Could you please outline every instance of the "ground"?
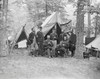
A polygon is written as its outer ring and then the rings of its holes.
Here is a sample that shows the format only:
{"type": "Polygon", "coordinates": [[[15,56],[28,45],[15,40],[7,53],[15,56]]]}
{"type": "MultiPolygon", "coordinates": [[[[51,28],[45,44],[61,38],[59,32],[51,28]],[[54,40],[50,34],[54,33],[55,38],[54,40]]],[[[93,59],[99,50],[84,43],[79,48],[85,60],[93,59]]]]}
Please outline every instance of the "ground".
{"type": "Polygon", "coordinates": [[[90,60],[85,59],[84,61],[84,59],[68,58],[51,58],[51,59],[44,57],[33,57],[25,55],[21,55],[17,54],[19,55],[15,54],[17,55],[12,55],[5,57],[0,57],[0,79],[100,79],[100,59],[91,58],[90,60]]]}

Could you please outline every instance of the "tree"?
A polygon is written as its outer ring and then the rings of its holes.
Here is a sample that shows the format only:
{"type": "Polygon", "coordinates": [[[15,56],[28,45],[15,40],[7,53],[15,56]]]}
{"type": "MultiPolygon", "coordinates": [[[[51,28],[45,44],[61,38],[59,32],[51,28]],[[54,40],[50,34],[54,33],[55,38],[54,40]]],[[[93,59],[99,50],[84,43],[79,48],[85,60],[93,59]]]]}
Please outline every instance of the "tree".
{"type": "Polygon", "coordinates": [[[1,0],[0,4],[1,2],[0,6],[1,5],[3,6],[1,7],[0,8],[0,14],[1,12],[0,21],[1,19],[0,24],[0,37],[1,35],[0,42],[0,56],[3,55],[7,54],[6,42],[6,38],[7,32],[6,34],[7,28],[6,30],[7,26],[6,28],[7,18],[7,10],[8,0],[1,0]],[[2,3],[3,3],[4,4],[2,4],[2,3]]]}
{"type": "Polygon", "coordinates": [[[45,16],[45,5],[43,0],[38,0],[40,1],[34,0],[27,0],[26,2],[29,14],[29,17],[31,21],[35,22],[39,20],[40,19],[45,16]]]}
{"type": "Polygon", "coordinates": [[[100,34],[100,16],[95,16],[93,19],[93,24],[95,28],[96,32],[95,31],[95,36],[98,34],[100,34]]]}
{"type": "Polygon", "coordinates": [[[64,4],[63,6],[64,2],[63,4],[62,0],[55,0],[57,1],[53,0],[38,0],[40,1],[34,0],[27,0],[26,2],[28,9],[30,18],[33,22],[37,22],[38,20],[42,20],[48,16],[53,12],[58,11],[59,12],[66,13],[64,9],[64,4]]]}
{"type": "Polygon", "coordinates": [[[97,36],[99,29],[98,25],[99,27],[99,22],[100,16],[99,18],[100,10],[100,4],[96,4],[98,5],[94,8],[96,9],[95,14],[96,12],[95,20],[96,24],[95,29],[95,36],[97,36]]]}
{"type": "Polygon", "coordinates": [[[84,12],[83,12],[85,4],[85,0],[67,0],[71,3],[73,3],[73,6],[76,7],[75,13],[76,17],[76,38],[77,36],[76,46],[75,57],[78,58],[82,58],[83,48],[83,43],[84,29],[84,12]],[[77,4],[77,5],[76,6],[76,4],[77,4]]]}
{"type": "Polygon", "coordinates": [[[99,21],[98,17],[99,19],[100,9],[100,3],[96,4],[95,5],[91,7],[90,12],[91,14],[96,13],[95,20],[95,38],[97,36],[98,28],[98,22],[99,24],[98,19],[99,21]]]}
{"type": "Polygon", "coordinates": [[[78,0],[77,5],[77,17],[76,30],[77,41],[76,44],[76,50],[75,55],[77,58],[81,58],[82,56],[83,50],[82,52],[83,48],[83,43],[84,29],[84,13],[82,12],[84,8],[84,3],[83,5],[84,0],[78,0]]]}
{"type": "MultiPolygon", "coordinates": [[[[89,11],[88,13],[88,33],[87,37],[90,37],[90,33],[91,21],[91,15],[89,11]]],[[[87,5],[89,8],[90,6],[90,0],[88,0],[87,5]]]]}

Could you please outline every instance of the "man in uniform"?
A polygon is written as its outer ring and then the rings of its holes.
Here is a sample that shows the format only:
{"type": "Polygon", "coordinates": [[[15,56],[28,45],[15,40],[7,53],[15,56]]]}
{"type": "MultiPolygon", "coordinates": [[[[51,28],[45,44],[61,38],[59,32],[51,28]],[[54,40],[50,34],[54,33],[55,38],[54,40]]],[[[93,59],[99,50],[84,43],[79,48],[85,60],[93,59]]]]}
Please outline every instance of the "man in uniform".
{"type": "Polygon", "coordinates": [[[61,33],[59,37],[59,40],[62,41],[65,34],[63,30],[61,30],[61,33]]]}
{"type": "Polygon", "coordinates": [[[33,41],[33,40],[35,36],[35,31],[33,27],[31,30],[32,31],[29,35],[29,40],[32,45],[33,41]]]}
{"type": "Polygon", "coordinates": [[[42,27],[39,27],[39,31],[37,32],[36,39],[39,49],[38,54],[39,55],[43,56],[43,48],[44,36],[42,31],[42,27]]]}
{"type": "Polygon", "coordinates": [[[31,30],[32,31],[29,35],[29,37],[27,41],[28,49],[29,47],[29,52],[33,52],[30,50],[34,49],[31,47],[33,47],[32,45],[35,35],[35,31],[33,27],[31,30]]]}
{"type": "Polygon", "coordinates": [[[75,53],[76,45],[76,37],[77,39],[76,34],[73,33],[73,29],[70,36],[69,45],[69,49],[71,52],[71,57],[73,57],[75,53]]]}
{"type": "Polygon", "coordinates": [[[53,43],[52,42],[50,39],[50,35],[47,36],[47,40],[45,40],[44,44],[45,50],[48,55],[49,59],[50,58],[54,56],[52,52],[53,43]]]}
{"type": "Polygon", "coordinates": [[[61,41],[65,40],[64,39],[65,36],[68,40],[68,34],[69,36],[68,32],[64,32],[62,29],[62,33],[60,35],[59,40],[61,41]]]}
{"type": "Polygon", "coordinates": [[[69,41],[65,35],[64,39],[60,42],[60,44],[56,49],[56,55],[65,56],[69,55],[68,54],[68,49],[69,45],[68,44],[69,41]]]}
{"type": "Polygon", "coordinates": [[[55,54],[55,49],[57,45],[57,42],[58,36],[55,29],[54,28],[51,34],[50,33],[50,38],[52,41],[54,46],[53,47],[53,51],[55,54]]]}

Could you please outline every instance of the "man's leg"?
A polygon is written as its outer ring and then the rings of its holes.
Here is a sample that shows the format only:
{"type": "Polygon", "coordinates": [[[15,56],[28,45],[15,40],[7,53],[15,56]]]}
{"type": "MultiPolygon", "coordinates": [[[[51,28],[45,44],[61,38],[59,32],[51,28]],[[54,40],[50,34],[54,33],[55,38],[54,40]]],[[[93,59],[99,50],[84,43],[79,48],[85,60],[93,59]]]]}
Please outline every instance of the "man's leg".
{"type": "Polygon", "coordinates": [[[40,42],[38,45],[39,49],[38,50],[38,54],[39,56],[41,52],[40,47],[40,42]]]}
{"type": "Polygon", "coordinates": [[[39,55],[43,56],[43,42],[40,42],[39,45],[39,55]]]}
{"type": "Polygon", "coordinates": [[[54,40],[52,41],[54,46],[53,47],[53,53],[55,56],[55,50],[57,46],[57,42],[58,41],[54,40]]]}
{"type": "Polygon", "coordinates": [[[48,57],[51,58],[50,49],[47,49],[48,57]]]}
{"type": "Polygon", "coordinates": [[[72,53],[71,57],[73,57],[75,52],[74,50],[71,51],[72,53]]]}

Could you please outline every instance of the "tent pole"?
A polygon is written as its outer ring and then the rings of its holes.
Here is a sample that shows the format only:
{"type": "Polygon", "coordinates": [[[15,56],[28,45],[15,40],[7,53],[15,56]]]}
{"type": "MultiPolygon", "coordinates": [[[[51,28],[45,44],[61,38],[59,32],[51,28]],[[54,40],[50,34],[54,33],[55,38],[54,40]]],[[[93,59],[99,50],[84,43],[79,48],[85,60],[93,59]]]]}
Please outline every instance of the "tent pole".
{"type": "Polygon", "coordinates": [[[57,11],[56,13],[56,21],[55,28],[57,31],[57,21],[58,23],[57,19],[58,21],[57,15],[57,11]]]}

